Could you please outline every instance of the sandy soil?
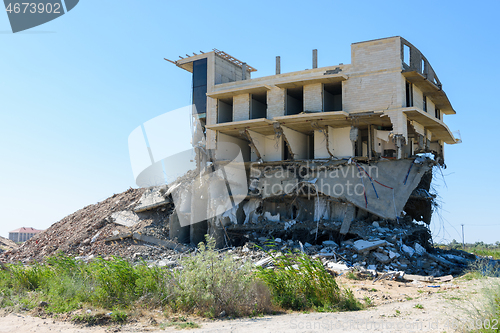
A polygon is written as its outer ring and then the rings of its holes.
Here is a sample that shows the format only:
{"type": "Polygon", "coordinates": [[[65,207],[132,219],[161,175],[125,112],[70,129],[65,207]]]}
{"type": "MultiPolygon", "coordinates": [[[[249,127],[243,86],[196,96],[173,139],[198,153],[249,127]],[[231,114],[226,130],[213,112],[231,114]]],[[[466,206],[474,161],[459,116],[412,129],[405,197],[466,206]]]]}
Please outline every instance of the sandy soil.
{"type": "MultiPolygon", "coordinates": [[[[296,313],[231,320],[193,320],[199,324],[201,328],[185,330],[191,332],[302,332],[452,332],[466,331],[467,312],[481,301],[482,288],[493,283],[500,283],[500,279],[490,279],[485,280],[455,281],[441,284],[439,288],[431,288],[429,283],[414,284],[391,281],[356,281],[341,279],[340,283],[351,288],[357,298],[370,298],[374,306],[362,311],[334,313],[296,313]]],[[[71,333],[90,332],[94,333],[105,332],[179,332],[175,327],[168,327],[161,331],[158,326],[151,326],[151,319],[122,326],[98,326],[88,327],[63,321],[33,317],[23,314],[10,314],[0,318],[0,332],[67,332],[71,333]]],[[[169,322],[164,318],[155,318],[158,323],[169,322]]]]}

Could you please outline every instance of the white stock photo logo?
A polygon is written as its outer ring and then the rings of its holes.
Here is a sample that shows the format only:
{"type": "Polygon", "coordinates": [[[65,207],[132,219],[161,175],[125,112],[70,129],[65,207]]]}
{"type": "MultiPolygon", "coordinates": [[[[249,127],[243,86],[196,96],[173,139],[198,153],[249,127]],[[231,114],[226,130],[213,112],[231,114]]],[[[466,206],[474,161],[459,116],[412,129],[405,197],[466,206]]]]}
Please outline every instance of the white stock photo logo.
{"type": "Polygon", "coordinates": [[[67,13],[71,10],[78,4],[79,0],[44,0],[26,1],[4,0],[5,9],[9,19],[12,31],[14,33],[26,30],[43,24],[53,20],[67,13]]]}
{"type": "Polygon", "coordinates": [[[171,194],[179,219],[180,225],[185,226],[201,222],[219,215],[234,211],[237,205],[244,200],[248,191],[247,180],[243,157],[238,145],[226,142],[218,142],[216,150],[208,150],[205,146],[206,139],[199,121],[195,119],[193,124],[192,106],[187,106],[166,113],[150,120],[133,130],[129,137],[128,142],[130,158],[136,184],[141,187],[159,186],[165,184],[170,185],[166,194],[171,194]],[[196,160],[206,158],[206,166],[196,160]],[[205,171],[198,173],[197,168],[205,171]]]}

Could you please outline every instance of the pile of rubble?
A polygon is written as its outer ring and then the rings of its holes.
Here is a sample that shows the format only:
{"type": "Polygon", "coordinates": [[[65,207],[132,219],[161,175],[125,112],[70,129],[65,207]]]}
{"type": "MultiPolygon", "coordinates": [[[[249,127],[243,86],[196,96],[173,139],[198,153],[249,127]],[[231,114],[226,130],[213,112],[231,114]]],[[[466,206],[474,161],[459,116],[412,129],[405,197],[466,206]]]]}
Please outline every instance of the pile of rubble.
{"type": "Polygon", "coordinates": [[[8,251],[19,248],[18,247],[18,245],[14,242],[11,240],[0,236],[0,253],[7,251],[8,251]]]}
{"type": "Polygon", "coordinates": [[[36,235],[17,248],[1,253],[0,260],[6,262],[29,262],[35,260],[40,261],[45,257],[55,255],[58,251],[77,256],[107,256],[114,255],[126,257],[130,257],[139,252],[143,253],[160,254],[164,250],[144,245],[147,243],[128,238],[120,242],[105,242],[106,239],[115,235],[126,232],[133,232],[143,234],[153,233],[157,236],[168,237],[168,230],[164,227],[162,215],[157,213],[148,213],[143,215],[141,222],[131,228],[111,222],[113,214],[130,209],[136,206],[145,189],[130,189],[120,194],[116,194],[105,200],[96,204],[87,206],[64,218],[46,230],[36,235]]]}
{"type": "MultiPolygon", "coordinates": [[[[226,229],[226,246],[221,252],[230,253],[236,260],[251,261],[260,267],[271,264],[271,258],[267,252],[271,249],[282,251],[302,251],[312,256],[321,258],[327,268],[339,271],[354,269],[361,271],[398,272],[438,277],[462,272],[476,256],[460,251],[445,251],[432,247],[430,234],[426,224],[414,222],[408,218],[392,220],[355,219],[346,234],[339,233],[343,221],[320,220],[316,222],[308,221],[276,220],[273,215],[260,212],[258,218],[251,218],[258,212],[250,211],[243,217],[248,223],[229,225],[226,229]]],[[[94,205],[88,206],[68,216],[26,242],[19,247],[0,254],[0,260],[9,262],[41,260],[60,251],[88,260],[97,256],[108,257],[114,255],[139,260],[146,260],[153,265],[173,267],[177,265],[179,257],[195,250],[194,244],[182,244],[171,238],[170,220],[176,216],[168,187],[164,186],[147,189],[130,189],[94,205]]]]}

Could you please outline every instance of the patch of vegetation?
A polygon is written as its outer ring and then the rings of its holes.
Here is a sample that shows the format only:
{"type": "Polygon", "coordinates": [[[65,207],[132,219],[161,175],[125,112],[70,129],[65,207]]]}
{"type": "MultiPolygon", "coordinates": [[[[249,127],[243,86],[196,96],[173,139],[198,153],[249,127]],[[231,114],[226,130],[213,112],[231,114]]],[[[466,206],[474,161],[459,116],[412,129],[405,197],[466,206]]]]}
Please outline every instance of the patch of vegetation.
{"type": "Polygon", "coordinates": [[[449,249],[462,250],[467,252],[472,253],[478,256],[494,259],[500,259],[500,242],[498,241],[494,244],[487,244],[481,241],[474,243],[466,243],[464,247],[463,244],[458,242],[454,239],[448,244],[437,244],[436,247],[449,250],[449,249]]]}
{"type": "Polygon", "coordinates": [[[345,276],[346,276],[347,279],[356,280],[360,280],[360,279],[354,272],[350,271],[348,272],[347,272],[345,276]]]}
{"type": "Polygon", "coordinates": [[[418,304],[415,305],[414,308],[421,309],[425,308],[424,307],[424,306],[418,303],[418,304]]]}
{"type": "Polygon", "coordinates": [[[408,301],[414,300],[413,299],[413,298],[409,296],[408,296],[404,298],[408,301]]]}
{"type": "Polygon", "coordinates": [[[161,330],[165,330],[166,328],[174,326],[178,329],[189,329],[200,328],[200,325],[191,321],[183,322],[179,322],[175,321],[173,322],[163,323],[159,325],[159,327],[161,330]]]}
{"type": "Polygon", "coordinates": [[[257,273],[257,277],[264,281],[271,291],[272,299],[275,304],[286,309],[301,310],[314,309],[322,311],[357,310],[363,307],[356,299],[351,290],[339,288],[334,277],[325,269],[322,263],[319,259],[313,259],[299,251],[297,252],[289,252],[279,255],[275,252],[271,254],[275,267],[274,269],[268,269],[260,268],[257,273]]]}
{"type": "MultiPolygon", "coordinates": [[[[280,256],[271,251],[276,269],[257,269],[249,262],[243,264],[214,250],[214,239],[207,239],[206,245],[201,242],[196,255],[186,256],[179,261],[182,270],[171,270],[165,267],[148,266],[146,262],[134,264],[122,258],[114,257],[108,260],[97,258],[87,263],[63,254],[48,258],[44,262],[31,265],[8,264],[5,270],[0,270],[0,307],[10,307],[14,310],[22,309],[57,314],[76,311],[73,320],[82,324],[125,323],[140,309],[159,309],[171,313],[190,313],[212,318],[223,316],[233,317],[244,316],[260,316],[266,313],[272,313],[280,307],[284,309],[330,311],[362,309],[363,305],[355,298],[351,290],[339,288],[335,279],[323,266],[320,260],[314,260],[302,253],[289,253],[280,256]],[[86,309],[102,309],[91,312],[86,309]]],[[[191,327],[194,323],[184,323],[173,326],[191,327]]]]}

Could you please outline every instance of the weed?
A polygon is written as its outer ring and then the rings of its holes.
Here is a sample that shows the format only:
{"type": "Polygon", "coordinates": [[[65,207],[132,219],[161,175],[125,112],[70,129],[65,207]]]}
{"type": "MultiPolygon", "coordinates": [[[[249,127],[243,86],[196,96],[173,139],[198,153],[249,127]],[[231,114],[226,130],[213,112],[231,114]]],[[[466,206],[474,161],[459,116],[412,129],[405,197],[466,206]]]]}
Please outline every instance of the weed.
{"type": "Polygon", "coordinates": [[[424,306],[420,304],[417,304],[413,307],[419,309],[423,309],[424,307],[424,306]]]}
{"type": "Polygon", "coordinates": [[[359,280],[359,278],[354,272],[350,271],[347,273],[345,274],[347,275],[345,275],[347,279],[355,280],[359,280]]]}
{"type": "Polygon", "coordinates": [[[179,322],[175,321],[173,322],[163,323],[159,325],[160,330],[164,330],[168,327],[170,327],[174,326],[178,329],[189,329],[200,328],[200,325],[191,321],[185,322],[179,322]]]}
{"type": "Polygon", "coordinates": [[[374,305],[372,301],[368,296],[364,296],[363,300],[364,300],[366,307],[370,307],[374,306],[374,305]]]}
{"type": "Polygon", "coordinates": [[[413,299],[413,298],[409,296],[407,296],[404,298],[408,301],[414,300],[413,299]]]}
{"type": "Polygon", "coordinates": [[[395,311],[397,316],[399,316],[401,313],[401,311],[396,309],[395,311]]]}
{"type": "Polygon", "coordinates": [[[285,309],[304,310],[313,308],[332,311],[341,310],[354,310],[362,308],[350,290],[341,290],[334,279],[323,266],[322,262],[318,259],[313,259],[301,252],[290,252],[280,255],[270,252],[274,265],[274,269],[259,269],[257,276],[264,281],[271,290],[274,302],[285,309]]]}

